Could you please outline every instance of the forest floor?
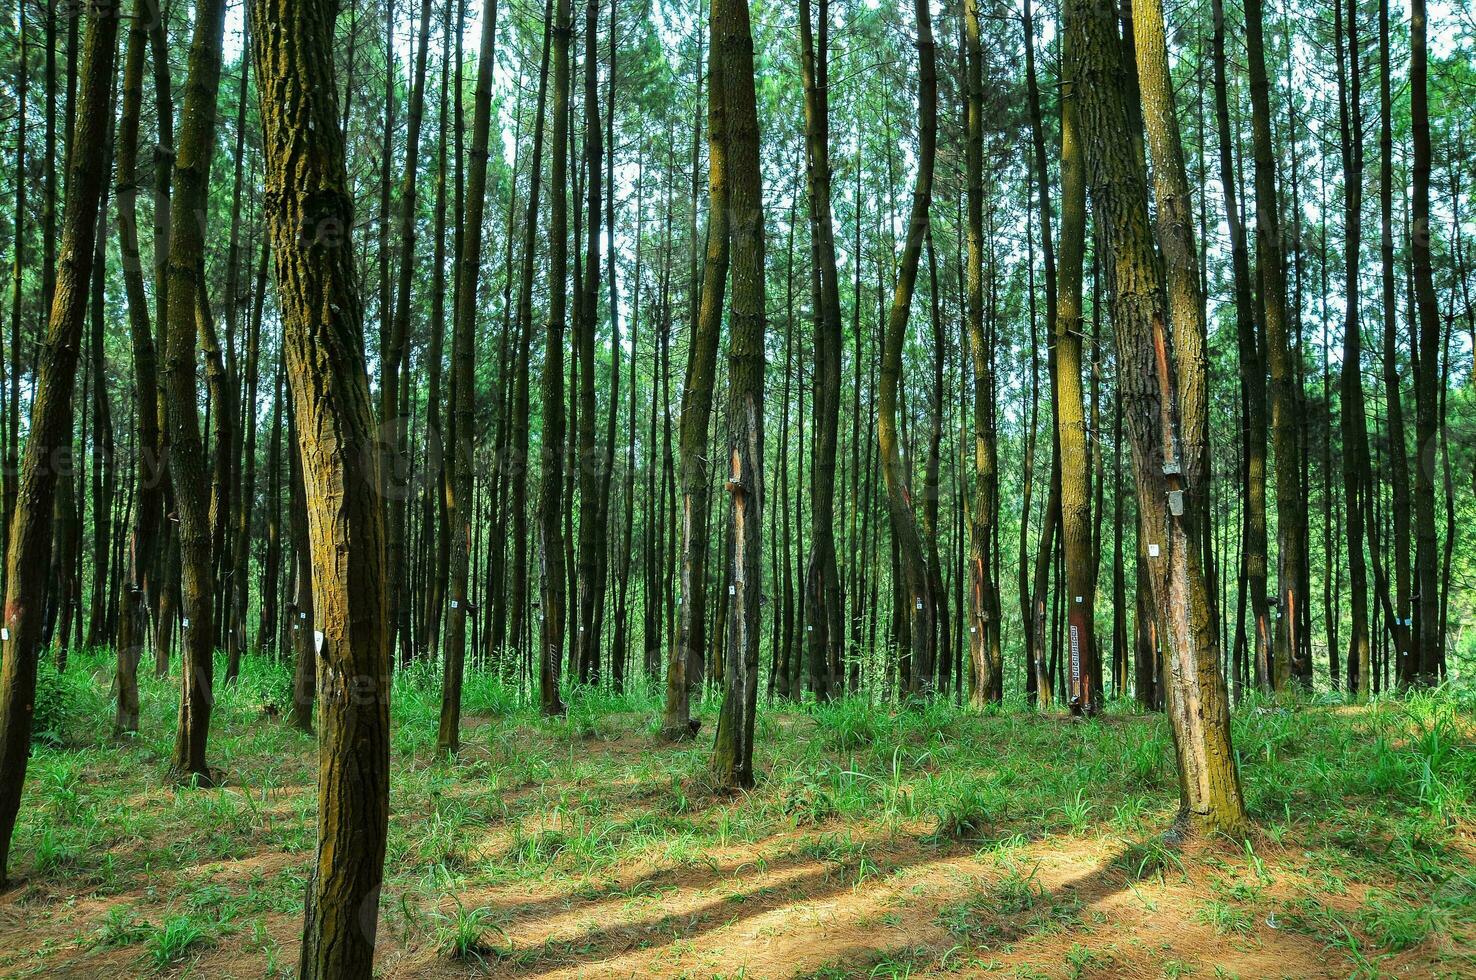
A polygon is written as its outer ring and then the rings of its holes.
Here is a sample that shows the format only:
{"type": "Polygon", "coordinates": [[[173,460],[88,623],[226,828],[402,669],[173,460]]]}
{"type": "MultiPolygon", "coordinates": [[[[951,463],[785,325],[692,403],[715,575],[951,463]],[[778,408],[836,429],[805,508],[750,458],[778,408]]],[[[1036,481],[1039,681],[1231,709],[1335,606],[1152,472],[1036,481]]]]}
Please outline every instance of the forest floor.
{"type": "MultiPolygon", "coordinates": [[[[714,698],[697,741],[672,747],[653,738],[654,701],[644,695],[574,694],[567,718],[544,721],[492,677],[468,676],[462,752],[453,764],[434,758],[438,685],[413,671],[395,682],[391,833],[378,930],[378,974],[387,977],[973,977],[1476,976],[1476,691],[1449,691],[1361,707],[1251,702],[1237,711],[1234,734],[1257,831],[1250,841],[1177,842],[1171,833],[1177,792],[1166,721],[1119,707],[1092,723],[1014,712],[977,716],[943,703],[901,712],[849,700],[832,706],[759,710],[756,790],[736,796],[715,792],[706,775],[714,698]]],[[[314,842],[314,741],[274,716],[288,682],[283,669],[257,662],[217,700],[209,754],[226,781],[220,790],[179,789],[166,782],[175,689],[169,680],[145,683],[143,734],[123,745],[108,741],[110,665],[102,655],[43,678],[40,725],[11,860],[17,885],[0,896],[0,977],[291,976],[296,964],[303,894],[314,842]]]]}

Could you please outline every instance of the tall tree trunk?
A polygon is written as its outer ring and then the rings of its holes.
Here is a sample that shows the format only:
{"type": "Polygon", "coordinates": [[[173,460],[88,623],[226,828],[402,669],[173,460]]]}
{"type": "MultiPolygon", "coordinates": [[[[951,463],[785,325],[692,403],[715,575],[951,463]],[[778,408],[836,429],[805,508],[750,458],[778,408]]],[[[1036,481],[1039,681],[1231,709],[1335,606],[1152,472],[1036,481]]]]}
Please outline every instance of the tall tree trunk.
{"type": "Polygon", "coordinates": [[[34,571],[44,567],[52,536],[52,503],[58,472],[50,463],[57,451],[70,443],[72,428],[71,400],[90,286],[99,208],[104,185],[109,123],[113,117],[109,96],[113,79],[120,11],[116,0],[103,0],[88,7],[82,71],[80,125],[74,136],[70,161],[71,172],[56,281],[46,338],[38,351],[28,439],[21,463],[15,509],[10,526],[0,670],[0,887],[7,881],[8,858],[29,756],[46,578],[34,571]]]}
{"type": "MultiPolygon", "coordinates": [[[[1063,587],[1069,637],[1069,662],[1066,680],[1067,700],[1072,714],[1092,716],[1100,710],[1099,695],[1091,680],[1096,675],[1095,604],[1095,580],[1090,507],[1090,483],[1082,377],[1083,312],[1082,303],[1086,216],[1086,179],[1083,167],[1075,107],[1075,80],[1064,75],[1061,94],[1061,214],[1056,292],[1055,349],[1056,440],[1060,483],[1060,515],[1064,573],[1063,587]]],[[[1071,58],[1070,50],[1063,52],[1063,60],[1071,58]]]]}
{"type": "Polygon", "coordinates": [[[1368,453],[1362,377],[1362,348],[1359,277],[1361,268],[1363,174],[1364,164],[1358,7],[1355,0],[1347,5],[1347,35],[1343,34],[1342,0],[1335,0],[1340,136],[1344,174],[1344,239],[1346,294],[1343,357],[1340,382],[1342,448],[1351,622],[1347,655],[1348,691],[1361,698],[1368,697],[1371,666],[1367,603],[1367,576],[1364,555],[1364,490],[1367,485],[1368,453]]]}
{"type": "MultiPolygon", "coordinates": [[[[168,350],[164,359],[170,441],[169,465],[176,498],[181,565],[183,653],[178,729],[170,768],[178,779],[208,785],[212,782],[205,758],[212,700],[213,640],[212,512],[205,493],[207,460],[200,429],[196,365],[198,344],[206,353],[215,427],[226,425],[221,418],[230,410],[226,399],[217,397],[223,388],[218,351],[204,286],[204,243],[210,171],[215,142],[216,99],[220,80],[225,0],[198,0],[175,167],[173,208],[189,218],[171,228],[169,247],[169,281],[168,350]]],[[[221,479],[217,460],[214,500],[218,504],[221,479]]],[[[218,455],[225,445],[218,437],[215,448],[218,455]]]]}
{"type": "Polygon", "coordinates": [[[535,266],[544,141],[545,113],[548,82],[553,0],[546,0],[530,173],[530,183],[522,248],[520,278],[517,305],[517,328],[519,339],[514,395],[512,479],[511,496],[516,503],[513,518],[513,555],[511,609],[509,629],[513,642],[526,652],[528,648],[525,620],[528,604],[527,517],[526,496],[529,447],[529,368],[531,341],[533,331],[532,288],[535,266]]]}
{"type": "Polygon", "coordinates": [[[116,201],[120,252],[133,358],[136,479],[137,490],[129,534],[127,575],[123,588],[116,639],[117,649],[115,735],[137,732],[139,711],[137,672],[148,630],[148,618],[157,601],[158,526],[162,516],[164,465],[160,452],[157,362],[143,277],[137,230],[136,202],[138,190],[137,153],[144,65],[147,55],[150,0],[135,0],[127,37],[115,160],[116,201]]]}
{"type": "MultiPolygon", "coordinates": [[[[1399,348],[1400,323],[1397,311],[1392,203],[1393,170],[1392,95],[1389,14],[1389,0],[1379,0],[1380,119],[1380,270],[1382,309],[1382,375],[1387,422],[1393,530],[1394,602],[1392,613],[1385,617],[1393,643],[1396,674],[1401,686],[1410,682],[1414,666],[1411,654],[1411,563],[1410,491],[1399,348]]],[[[1378,574],[1382,561],[1376,549],[1372,551],[1377,578],[1388,578],[1378,574]]],[[[1389,595],[1388,581],[1377,586],[1381,595],[1389,595]]],[[[1370,526],[1370,541],[1375,539],[1375,527],[1370,526]]]]}
{"type": "Polygon", "coordinates": [[[599,581],[599,554],[605,544],[600,518],[603,452],[595,440],[597,427],[595,350],[600,288],[600,233],[602,217],[602,127],[598,94],[598,64],[597,53],[599,0],[586,0],[584,42],[584,164],[586,172],[586,250],[579,297],[580,313],[575,320],[574,348],[579,362],[579,408],[577,450],[580,508],[577,585],[573,652],[580,684],[597,681],[600,653],[598,610],[604,600],[599,581]]]}
{"type": "Polygon", "coordinates": [[[1306,522],[1298,447],[1297,389],[1301,363],[1294,358],[1291,342],[1292,325],[1287,308],[1287,289],[1279,208],[1263,35],[1262,0],[1244,0],[1247,53],[1252,110],[1257,250],[1261,310],[1270,374],[1270,423],[1275,469],[1278,546],[1278,591],[1270,683],[1279,690],[1289,678],[1308,686],[1311,682],[1310,662],[1303,657],[1304,643],[1299,631],[1306,597],[1301,590],[1302,548],[1306,522]]]}
{"type": "Polygon", "coordinates": [[[817,300],[814,312],[814,427],[812,435],[811,508],[811,551],[805,577],[805,606],[809,660],[821,670],[811,669],[812,682],[824,679],[814,692],[822,701],[838,693],[844,679],[833,675],[832,666],[839,664],[844,641],[841,592],[834,531],[835,478],[841,385],[842,328],[831,195],[831,169],[829,141],[829,44],[830,10],[828,0],[817,0],[818,30],[811,30],[810,0],[801,0],[799,14],[802,74],[805,100],[806,170],[811,235],[812,275],[817,300]]]}
{"type": "Polygon", "coordinates": [[[716,43],[719,36],[721,4],[728,0],[711,0],[708,25],[712,35],[708,68],[709,211],[700,305],[688,347],[688,360],[682,398],[677,468],[681,492],[677,614],[668,663],[662,734],[669,739],[682,739],[695,735],[689,713],[690,666],[703,660],[706,641],[706,564],[709,547],[709,480],[707,440],[712,407],[715,371],[730,256],[728,182],[728,156],[723,55],[716,43]]]}
{"type": "MultiPolygon", "coordinates": [[[[409,105],[404,170],[401,190],[399,228],[400,265],[397,276],[392,325],[382,355],[379,416],[385,456],[381,463],[386,486],[386,586],[389,604],[390,645],[393,651],[397,635],[404,626],[403,646],[407,651],[413,647],[408,628],[409,597],[403,575],[409,482],[410,455],[405,414],[409,406],[399,403],[400,371],[406,356],[410,316],[411,285],[416,269],[418,172],[428,54],[431,0],[422,0],[411,97],[409,105]]],[[[439,266],[433,271],[434,281],[441,279],[439,266]]]]}
{"type": "Polygon", "coordinates": [[[549,253],[549,311],[541,391],[543,430],[540,465],[539,532],[541,605],[540,610],[540,707],[545,715],[558,715],[564,711],[560,690],[565,625],[566,577],[563,519],[564,446],[566,434],[564,399],[564,336],[567,304],[568,256],[567,219],[570,18],[569,0],[555,0],[555,23],[553,29],[553,72],[551,206],[549,253]]]}
{"type": "Polygon", "coordinates": [[[1440,625],[1439,555],[1435,517],[1436,475],[1441,401],[1440,384],[1442,337],[1431,261],[1430,186],[1432,155],[1428,105],[1427,25],[1425,0],[1411,0],[1410,15],[1411,46],[1409,76],[1412,141],[1411,262],[1419,351],[1414,370],[1416,398],[1416,447],[1414,501],[1415,523],[1415,574],[1418,621],[1411,682],[1423,686],[1436,684],[1443,653],[1443,637],[1440,625]]]}
{"type": "Polygon", "coordinates": [[[456,303],[453,330],[453,437],[450,458],[452,478],[448,481],[447,522],[451,546],[447,621],[444,656],[445,675],[437,745],[439,753],[454,756],[458,749],[469,593],[468,582],[474,515],[472,458],[474,427],[474,349],[486,192],[497,11],[497,0],[487,0],[483,9],[474,110],[471,156],[462,247],[458,260],[456,303]]]}
{"type": "Polygon", "coordinates": [[[728,446],[729,471],[726,485],[731,501],[728,643],[723,673],[724,696],[718,722],[712,767],[721,786],[746,789],[754,784],[753,743],[757,693],[762,583],[763,409],[765,290],[765,235],[760,145],[755,88],[754,47],[747,0],[714,0],[712,48],[720,53],[729,174],[732,294],[730,304],[728,446]]]}
{"type": "Polygon", "coordinates": [[[885,334],[879,389],[878,438],[894,538],[897,542],[907,602],[907,648],[911,664],[907,687],[908,696],[930,697],[935,688],[933,602],[923,550],[898,440],[898,405],[903,347],[922,248],[928,232],[936,144],[937,84],[930,9],[923,0],[914,4],[918,35],[919,70],[919,162],[910,217],[885,334]]]}
{"type": "MultiPolygon", "coordinates": [[[[993,544],[998,525],[998,457],[992,400],[995,387],[989,343],[984,322],[983,261],[985,246],[983,225],[983,54],[978,0],[964,0],[966,103],[965,177],[967,184],[967,329],[972,360],[975,493],[969,516],[969,644],[973,681],[971,700],[975,706],[1003,703],[1003,661],[1001,637],[1001,605],[993,544]]],[[[1027,55],[1033,64],[1033,23],[1028,0],[1025,3],[1027,55]]]]}
{"type": "Polygon", "coordinates": [[[306,899],[299,976],[306,980],[371,975],[388,819],[389,667],[384,526],[375,425],[364,356],[363,309],[352,261],[350,230],[353,226],[342,132],[335,110],[332,46],[335,4],[329,0],[251,0],[252,21],[275,28],[253,33],[253,50],[262,97],[269,229],[284,323],[284,345],[297,422],[313,558],[314,643],[319,660],[318,848],[306,899]]]}
{"type": "Polygon", "coordinates": [[[1122,54],[1110,8],[1084,0],[1070,0],[1065,15],[1065,72],[1073,83],[1092,197],[1108,256],[1108,282],[1119,361],[1119,392],[1132,441],[1142,534],[1146,540],[1153,605],[1160,611],[1168,633],[1166,701],[1178,760],[1181,818],[1196,831],[1242,833],[1248,825],[1230,733],[1229,711],[1209,593],[1201,565],[1203,550],[1194,508],[1175,504],[1177,495],[1194,492],[1183,483],[1184,466],[1176,356],[1167,331],[1169,319],[1157,287],[1161,276],[1150,230],[1144,172],[1134,158],[1122,81],[1122,54]]]}
{"type": "Polygon", "coordinates": [[[1215,25],[1214,48],[1214,80],[1222,191],[1230,237],[1238,350],[1243,397],[1242,440],[1246,460],[1243,471],[1245,510],[1242,561],[1254,625],[1256,679],[1264,691],[1273,686],[1272,635],[1267,587],[1268,573],[1265,484],[1267,442],[1265,373],[1257,329],[1247,243],[1240,204],[1234,157],[1235,135],[1230,125],[1223,0],[1212,0],[1215,25]]]}

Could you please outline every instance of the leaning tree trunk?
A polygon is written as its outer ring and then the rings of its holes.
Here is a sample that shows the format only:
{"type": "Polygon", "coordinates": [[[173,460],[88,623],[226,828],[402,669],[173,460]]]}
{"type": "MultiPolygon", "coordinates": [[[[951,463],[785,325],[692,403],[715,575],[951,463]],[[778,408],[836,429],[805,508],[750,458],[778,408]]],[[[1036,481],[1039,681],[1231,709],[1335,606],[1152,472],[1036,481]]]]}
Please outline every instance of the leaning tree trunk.
{"type": "Polygon", "coordinates": [[[902,366],[902,352],[923,245],[927,236],[936,149],[937,83],[930,11],[924,0],[914,3],[917,24],[919,60],[919,162],[913,201],[884,339],[879,387],[878,440],[892,526],[897,543],[906,596],[908,636],[904,639],[911,658],[906,693],[915,696],[931,696],[935,687],[934,606],[922,542],[907,486],[906,468],[900,453],[897,413],[902,366]]]}
{"type": "Polygon", "coordinates": [[[375,423],[365,364],[362,308],[350,239],[353,219],[332,60],[335,3],[330,0],[251,0],[252,22],[264,26],[251,37],[262,98],[269,233],[283,318],[283,339],[303,469],[313,563],[313,637],[319,660],[318,847],[306,899],[299,976],[307,980],[371,976],[388,818],[389,672],[384,524],[375,423]]]}
{"type": "Polygon", "coordinates": [[[69,157],[68,201],[63,226],[47,335],[37,353],[29,435],[21,464],[6,556],[7,572],[0,665],[0,887],[7,881],[9,849],[17,817],[30,748],[38,661],[47,577],[35,571],[45,567],[52,536],[52,510],[57,474],[52,455],[70,444],[72,429],[72,396],[83,326],[87,310],[112,109],[110,99],[120,16],[117,0],[99,0],[88,9],[80,83],[78,122],[69,157]]]}
{"type": "MultiPolygon", "coordinates": [[[[683,739],[695,734],[691,726],[689,696],[692,685],[688,665],[701,662],[706,638],[706,564],[709,547],[709,477],[707,440],[713,399],[714,379],[730,258],[727,173],[728,161],[722,55],[715,43],[709,48],[708,113],[709,155],[709,211],[701,300],[689,346],[686,380],[683,387],[677,467],[682,496],[679,522],[678,605],[669,658],[662,732],[667,739],[683,739]]],[[[716,40],[721,0],[709,6],[709,29],[716,40]]]]}
{"type": "Polygon", "coordinates": [[[157,537],[163,502],[163,459],[159,440],[157,363],[138,243],[136,201],[138,190],[137,157],[144,65],[147,55],[150,0],[135,0],[127,39],[116,144],[115,173],[119,243],[133,357],[136,478],[137,488],[128,540],[127,571],[121,589],[117,645],[115,736],[138,731],[139,708],[137,672],[148,630],[148,617],[157,597],[157,537]]]}
{"type": "Polygon", "coordinates": [[[1167,331],[1168,318],[1158,286],[1161,274],[1150,228],[1144,173],[1134,158],[1122,81],[1122,53],[1111,8],[1085,0],[1070,0],[1065,14],[1065,71],[1074,86],[1094,209],[1107,253],[1108,284],[1119,359],[1119,387],[1131,441],[1153,602],[1167,628],[1167,706],[1174,737],[1179,774],[1181,818],[1198,831],[1244,832],[1248,823],[1230,736],[1228,697],[1222,675],[1210,593],[1200,564],[1203,552],[1200,527],[1183,498],[1194,490],[1184,485],[1175,353],[1167,331]]]}

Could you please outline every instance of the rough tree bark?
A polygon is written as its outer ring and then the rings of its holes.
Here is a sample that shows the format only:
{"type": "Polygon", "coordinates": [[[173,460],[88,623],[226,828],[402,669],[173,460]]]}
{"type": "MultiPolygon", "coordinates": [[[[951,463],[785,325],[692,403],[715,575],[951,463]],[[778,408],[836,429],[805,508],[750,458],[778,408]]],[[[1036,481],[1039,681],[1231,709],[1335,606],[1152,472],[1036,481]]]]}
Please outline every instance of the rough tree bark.
{"type": "Polygon", "coordinates": [[[723,673],[724,696],[718,722],[712,768],[720,784],[733,789],[753,786],[753,742],[757,692],[762,580],[763,408],[765,279],[763,195],[754,69],[754,48],[747,0],[714,0],[712,47],[720,53],[728,147],[732,290],[730,308],[728,432],[729,436],[727,489],[731,502],[728,640],[723,673]]]}
{"type": "Polygon", "coordinates": [[[313,565],[314,644],[317,649],[319,702],[318,847],[306,899],[299,976],[307,980],[370,977],[388,819],[389,677],[384,515],[379,494],[379,457],[364,353],[363,312],[350,238],[353,219],[335,91],[333,60],[334,0],[251,0],[253,54],[260,84],[266,166],[266,210],[283,321],[284,348],[303,467],[313,565]]]}
{"type": "Polygon", "coordinates": [[[1192,488],[1184,487],[1176,356],[1167,333],[1168,316],[1159,287],[1161,276],[1149,221],[1144,173],[1134,158],[1124,88],[1125,73],[1112,8],[1087,0],[1069,0],[1065,16],[1065,73],[1073,82],[1094,209],[1107,253],[1108,284],[1119,359],[1119,390],[1131,442],[1152,596],[1167,628],[1167,704],[1178,762],[1181,818],[1194,830],[1242,833],[1248,824],[1230,733],[1228,704],[1209,594],[1201,565],[1202,545],[1194,512],[1174,499],[1192,488]]]}
{"type": "MultiPolygon", "coordinates": [[[[225,9],[225,0],[198,0],[173,178],[173,212],[184,217],[171,226],[168,256],[169,308],[167,321],[168,349],[164,356],[165,401],[170,433],[169,467],[175,496],[181,564],[182,660],[179,717],[171,770],[179,780],[209,785],[212,780],[205,759],[211,711],[213,668],[213,633],[212,516],[206,489],[210,484],[198,413],[197,345],[206,351],[216,425],[228,407],[217,395],[220,388],[218,347],[204,290],[204,247],[210,170],[215,144],[216,103],[220,79],[225,9]]],[[[214,497],[219,501],[218,472],[214,497]]]]}
{"type": "Polygon", "coordinates": [[[80,83],[78,122],[69,157],[68,202],[65,212],[48,328],[37,355],[29,434],[21,463],[6,555],[7,573],[0,669],[0,888],[7,882],[8,860],[29,755],[46,580],[34,570],[44,568],[52,537],[52,498],[57,479],[56,456],[70,444],[73,419],[71,401],[90,287],[112,109],[110,101],[120,16],[118,0],[99,0],[88,8],[80,83]]]}

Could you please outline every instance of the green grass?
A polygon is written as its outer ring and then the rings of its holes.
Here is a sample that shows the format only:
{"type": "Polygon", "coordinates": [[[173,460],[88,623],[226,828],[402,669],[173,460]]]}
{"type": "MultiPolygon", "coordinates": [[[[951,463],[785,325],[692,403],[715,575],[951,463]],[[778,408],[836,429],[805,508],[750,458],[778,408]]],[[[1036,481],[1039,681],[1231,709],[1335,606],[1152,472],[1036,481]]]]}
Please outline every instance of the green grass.
{"type": "MultiPolygon", "coordinates": [[[[1186,852],[1170,835],[1178,791],[1166,721],[1114,702],[1103,720],[1079,725],[1019,712],[970,713],[943,701],[904,710],[851,697],[825,705],[759,706],[757,789],[736,798],[715,790],[707,768],[718,700],[708,693],[693,704],[705,727],[699,740],[669,746],[653,737],[659,693],[640,684],[627,693],[569,690],[567,716],[543,720],[526,694],[493,673],[470,671],[465,688],[463,750],[455,761],[436,758],[439,677],[425,664],[397,672],[392,699],[392,808],[379,929],[403,955],[497,970],[582,967],[627,949],[655,973],[742,976],[744,947],[723,947],[721,930],[779,913],[769,930],[803,929],[811,902],[855,904],[869,955],[807,966],[814,974],[900,976],[968,969],[1079,975],[1120,965],[1133,951],[1095,903],[1119,893],[1166,924],[1263,944],[1298,936],[1359,972],[1401,955],[1457,973],[1475,969],[1476,871],[1468,842],[1476,825],[1475,691],[1447,688],[1342,712],[1329,705],[1252,698],[1234,714],[1235,741],[1257,835],[1186,852]],[[1069,853],[1087,872],[1067,890],[1055,858],[1069,853]],[[930,939],[903,932],[902,923],[922,923],[930,939]],[[1192,895],[1187,904],[1164,901],[1174,890],[1192,895]]],[[[36,975],[104,959],[140,972],[241,967],[246,975],[270,975],[292,962],[315,835],[315,740],[281,722],[288,667],[248,656],[238,684],[218,686],[208,756],[226,782],[220,790],[179,789],[167,780],[178,680],[143,678],[141,733],[119,744],[110,738],[110,655],[78,652],[65,674],[43,674],[45,728],[32,757],[11,864],[22,883],[15,926],[0,924],[0,974],[36,975]]],[[[1157,958],[1194,975],[1215,975],[1214,965],[1179,946],[1157,958]]]]}

